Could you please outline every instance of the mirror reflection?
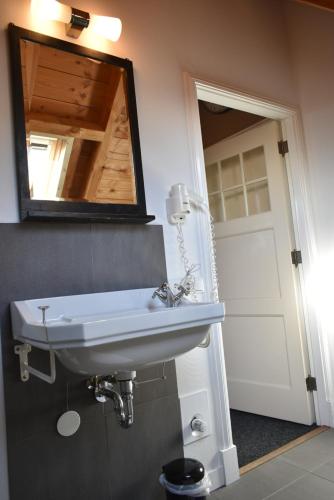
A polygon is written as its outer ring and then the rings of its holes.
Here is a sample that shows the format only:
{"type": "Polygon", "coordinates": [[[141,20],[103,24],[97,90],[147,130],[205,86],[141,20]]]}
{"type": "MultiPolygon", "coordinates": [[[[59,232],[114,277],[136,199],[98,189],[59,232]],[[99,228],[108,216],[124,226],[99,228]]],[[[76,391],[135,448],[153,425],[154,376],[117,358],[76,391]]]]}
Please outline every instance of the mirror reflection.
{"type": "Polygon", "coordinates": [[[137,204],[129,117],[126,75],[124,68],[34,42],[21,39],[20,44],[23,84],[30,198],[41,200],[81,201],[97,203],[130,204],[137,204]]]}

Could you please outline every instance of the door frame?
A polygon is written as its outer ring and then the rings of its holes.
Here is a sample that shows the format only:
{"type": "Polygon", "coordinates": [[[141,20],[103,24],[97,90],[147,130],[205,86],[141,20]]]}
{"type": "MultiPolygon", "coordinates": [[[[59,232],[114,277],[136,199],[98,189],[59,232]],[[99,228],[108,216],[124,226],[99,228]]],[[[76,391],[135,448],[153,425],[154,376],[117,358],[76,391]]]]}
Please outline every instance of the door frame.
{"type": "MultiPolygon", "coordinates": [[[[203,80],[186,73],[184,77],[186,100],[186,110],[189,146],[192,168],[193,187],[204,199],[208,201],[198,99],[204,100],[268,118],[281,121],[282,139],[288,141],[289,151],[285,158],[291,204],[292,218],[296,247],[302,251],[303,263],[298,267],[299,275],[299,294],[300,309],[304,316],[306,341],[310,365],[311,375],[317,377],[317,391],[313,393],[316,421],[318,425],[334,426],[328,389],[331,385],[331,379],[328,355],[329,349],[321,327],[320,315],[312,299],[308,286],[317,262],[317,249],[309,188],[306,152],[303,135],[302,122],[299,109],[223,85],[203,80]]],[[[236,478],[234,454],[224,454],[224,451],[233,449],[223,345],[220,325],[213,325],[210,345],[208,354],[210,361],[210,379],[215,395],[215,418],[218,431],[218,444],[225,470],[227,484],[236,478]]],[[[212,289],[211,234],[207,216],[198,212],[196,225],[203,278],[206,289],[212,289]]]]}

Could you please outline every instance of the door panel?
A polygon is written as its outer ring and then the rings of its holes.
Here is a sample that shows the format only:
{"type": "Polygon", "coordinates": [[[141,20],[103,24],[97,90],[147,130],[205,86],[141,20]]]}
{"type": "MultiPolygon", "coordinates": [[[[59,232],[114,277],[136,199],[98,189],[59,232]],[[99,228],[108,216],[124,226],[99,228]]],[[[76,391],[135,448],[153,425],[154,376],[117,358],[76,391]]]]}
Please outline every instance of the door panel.
{"type": "Polygon", "coordinates": [[[218,279],[221,284],[221,294],[224,300],[233,299],[262,298],[278,298],[281,296],[276,253],[275,246],[274,233],[272,229],[267,229],[219,239],[218,238],[216,245],[217,254],[223,263],[223,267],[219,266],[218,271],[218,279]]]}
{"type": "Polygon", "coordinates": [[[222,141],[205,150],[205,157],[210,207],[215,220],[216,248],[220,298],[226,302],[226,320],[222,327],[231,408],[307,424],[314,422],[314,411],[312,399],[306,388],[305,379],[308,372],[308,361],[304,338],[304,332],[297,305],[296,286],[297,272],[292,264],[290,253],[294,246],[291,220],[290,205],[284,162],[278,152],[277,142],[280,138],[279,123],[268,121],[238,135],[222,141]]]}
{"type": "Polygon", "coordinates": [[[291,384],[289,369],[289,364],[286,337],[286,329],[283,317],[250,317],[229,317],[224,326],[224,346],[231,355],[226,361],[226,365],[228,370],[230,381],[237,382],[241,382],[246,385],[250,386],[254,383],[269,387],[274,386],[282,388],[289,389],[291,384]],[[267,353],[263,357],[263,351],[267,353]]]}

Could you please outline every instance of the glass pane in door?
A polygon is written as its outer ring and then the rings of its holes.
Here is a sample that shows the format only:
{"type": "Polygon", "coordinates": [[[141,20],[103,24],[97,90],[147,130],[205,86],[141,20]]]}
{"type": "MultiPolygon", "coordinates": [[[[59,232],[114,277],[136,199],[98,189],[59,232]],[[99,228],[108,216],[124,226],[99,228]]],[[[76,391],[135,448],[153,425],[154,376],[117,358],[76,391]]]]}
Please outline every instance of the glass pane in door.
{"type": "Polygon", "coordinates": [[[216,163],[206,166],[205,171],[206,169],[206,176],[208,192],[210,193],[220,191],[219,178],[219,174],[218,165],[219,164],[216,163]]]}
{"type": "Polygon", "coordinates": [[[225,189],[240,185],[242,184],[242,180],[240,160],[239,155],[234,156],[221,161],[221,172],[222,188],[225,189]]]}
{"type": "Polygon", "coordinates": [[[227,191],[223,193],[224,198],[225,212],[226,220],[229,220],[245,216],[246,214],[244,198],[244,192],[242,186],[241,188],[233,189],[227,191]]]}
{"type": "Polygon", "coordinates": [[[222,202],[221,194],[220,193],[212,195],[209,195],[209,205],[210,213],[213,218],[215,223],[217,222],[221,222],[223,221],[222,202]]]}
{"type": "Polygon", "coordinates": [[[248,209],[249,215],[259,214],[263,212],[270,211],[270,201],[269,197],[268,184],[266,180],[258,182],[247,185],[246,190],[247,188],[247,195],[248,209]]]}
{"type": "Polygon", "coordinates": [[[261,146],[243,153],[243,164],[245,180],[247,182],[265,177],[267,176],[265,160],[264,150],[263,146],[261,146]]]}

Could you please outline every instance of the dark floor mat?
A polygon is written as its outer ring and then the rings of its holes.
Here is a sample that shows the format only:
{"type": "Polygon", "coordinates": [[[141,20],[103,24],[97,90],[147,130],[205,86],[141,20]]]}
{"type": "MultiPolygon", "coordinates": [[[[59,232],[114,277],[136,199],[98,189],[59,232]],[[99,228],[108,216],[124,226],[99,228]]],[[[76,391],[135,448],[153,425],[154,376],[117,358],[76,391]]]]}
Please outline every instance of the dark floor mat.
{"type": "Polygon", "coordinates": [[[309,426],[290,422],[239,411],[231,410],[231,414],[232,430],[234,443],[237,447],[239,468],[261,457],[316,428],[316,424],[309,426]]]}

